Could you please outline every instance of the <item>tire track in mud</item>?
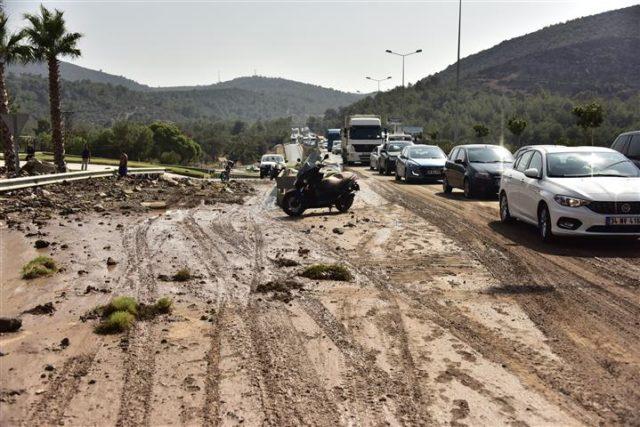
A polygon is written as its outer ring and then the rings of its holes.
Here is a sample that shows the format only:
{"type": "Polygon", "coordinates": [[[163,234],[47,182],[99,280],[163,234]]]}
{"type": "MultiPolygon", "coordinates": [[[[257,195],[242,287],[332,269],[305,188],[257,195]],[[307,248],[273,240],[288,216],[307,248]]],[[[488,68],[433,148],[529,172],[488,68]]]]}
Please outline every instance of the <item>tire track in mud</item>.
{"type": "MultiPolygon", "coordinates": [[[[90,371],[94,361],[102,351],[105,351],[101,345],[103,340],[98,338],[89,345],[90,349],[88,353],[73,357],[67,360],[54,380],[50,383],[40,399],[34,404],[35,408],[28,420],[31,425],[58,424],[63,423],[65,411],[78,392],[81,379],[90,371]]],[[[116,280],[114,284],[114,291],[120,290],[124,285],[132,288],[132,283],[129,279],[139,267],[139,263],[133,260],[138,258],[132,253],[136,250],[126,243],[130,239],[136,240],[136,236],[142,224],[136,224],[132,229],[132,233],[123,233],[123,246],[128,254],[126,258],[127,264],[123,272],[116,280]]]]}
{"type": "MultiPolygon", "coordinates": [[[[383,403],[379,405],[370,405],[372,401],[385,402],[390,399],[395,407],[395,414],[398,421],[402,423],[419,424],[433,422],[427,410],[428,402],[425,402],[415,376],[416,369],[406,341],[406,333],[403,328],[395,328],[395,332],[405,339],[400,338],[400,347],[402,357],[397,361],[402,375],[398,377],[377,367],[375,354],[370,354],[357,344],[342,322],[336,319],[330,311],[319,301],[312,297],[306,296],[300,299],[300,305],[341,352],[347,365],[347,370],[348,397],[362,406],[367,410],[366,418],[371,422],[383,424],[388,422],[382,410],[383,403]]],[[[393,333],[389,336],[393,339],[393,333]]]]}
{"type": "Polygon", "coordinates": [[[261,381],[266,399],[264,398],[265,425],[338,425],[340,421],[338,409],[330,395],[319,385],[320,381],[306,352],[304,345],[290,319],[270,307],[264,307],[260,304],[254,303],[249,306],[246,317],[253,348],[262,370],[261,381]]]}
{"type": "Polygon", "coordinates": [[[78,391],[82,379],[88,372],[96,356],[96,352],[73,357],[67,360],[35,406],[34,410],[26,423],[22,424],[27,426],[52,425],[61,425],[66,410],[71,401],[78,391]]]}
{"type": "MultiPolygon", "coordinates": [[[[124,375],[124,381],[120,398],[120,407],[116,423],[118,427],[149,425],[150,414],[155,376],[156,346],[159,341],[156,320],[137,322],[127,335],[126,340],[126,355],[123,363],[124,375]]],[[[148,219],[140,224],[136,224],[132,242],[124,242],[124,247],[129,250],[128,259],[132,260],[131,265],[135,266],[124,279],[129,286],[136,294],[138,301],[150,303],[157,297],[157,288],[150,261],[152,255],[149,245],[149,230],[157,218],[148,219]]]]}
{"type": "MultiPolygon", "coordinates": [[[[612,288],[610,280],[593,272],[586,263],[569,265],[579,261],[572,259],[568,261],[536,252],[522,246],[514,246],[487,227],[486,221],[492,221],[485,209],[474,209],[475,218],[470,211],[454,206],[455,200],[439,200],[437,196],[414,189],[398,190],[399,186],[376,180],[375,192],[412,211],[440,228],[449,236],[471,251],[505,288],[505,293],[502,297],[515,299],[544,334],[549,338],[552,349],[568,363],[564,366],[546,366],[542,369],[532,369],[557,396],[571,399],[590,414],[596,414],[606,420],[619,423],[630,422],[640,410],[640,391],[627,388],[626,381],[640,383],[640,370],[632,348],[638,348],[640,332],[637,327],[639,305],[621,297],[618,289],[612,288]],[[613,340],[614,350],[594,343],[613,340]],[[627,352],[625,358],[632,362],[615,362],[621,352],[627,352]],[[579,266],[584,264],[588,270],[580,274],[579,266]],[[615,364],[613,370],[606,367],[611,363],[615,364]]],[[[448,327],[475,343],[479,352],[490,357],[493,353],[491,340],[472,340],[472,332],[462,325],[453,323],[448,327]]],[[[526,359],[522,361],[525,371],[531,371],[526,359]]]]}
{"type": "MultiPolygon", "coordinates": [[[[350,384],[356,384],[357,390],[352,394],[368,403],[374,395],[378,399],[385,396],[384,387],[392,387],[393,395],[397,399],[396,406],[400,422],[418,423],[429,423],[432,419],[427,409],[430,403],[428,398],[422,394],[420,379],[424,374],[417,369],[410,350],[407,334],[399,307],[394,295],[384,283],[374,279],[375,275],[371,270],[365,271],[354,264],[357,260],[348,263],[355,270],[365,275],[378,291],[380,300],[385,302],[390,313],[379,320],[381,328],[392,343],[391,347],[399,351],[400,357],[389,354],[401,369],[388,372],[375,367],[375,356],[370,360],[343,324],[317,299],[307,296],[301,299],[301,305],[304,310],[325,333],[342,353],[349,368],[347,374],[350,384]]],[[[311,239],[333,258],[345,261],[344,256],[327,247],[325,242],[319,241],[311,237],[311,239]]],[[[387,422],[379,406],[369,404],[367,410],[383,423],[387,422]]],[[[272,227],[284,233],[288,232],[282,223],[272,221],[272,227]]]]}

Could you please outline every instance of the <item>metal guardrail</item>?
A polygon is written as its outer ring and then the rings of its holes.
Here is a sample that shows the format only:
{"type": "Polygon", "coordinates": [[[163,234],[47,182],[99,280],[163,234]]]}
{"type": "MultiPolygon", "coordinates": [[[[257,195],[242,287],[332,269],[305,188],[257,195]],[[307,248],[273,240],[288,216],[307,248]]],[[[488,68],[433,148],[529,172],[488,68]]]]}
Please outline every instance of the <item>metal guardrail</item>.
{"type": "MultiPolygon", "coordinates": [[[[31,176],[0,180],[0,192],[10,191],[25,188],[77,180],[110,176],[117,175],[118,171],[113,169],[96,171],[83,171],[31,176]]],[[[128,168],[128,175],[146,175],[144,174],[156,175],[165,173],[165,168],[128,168]]]]}

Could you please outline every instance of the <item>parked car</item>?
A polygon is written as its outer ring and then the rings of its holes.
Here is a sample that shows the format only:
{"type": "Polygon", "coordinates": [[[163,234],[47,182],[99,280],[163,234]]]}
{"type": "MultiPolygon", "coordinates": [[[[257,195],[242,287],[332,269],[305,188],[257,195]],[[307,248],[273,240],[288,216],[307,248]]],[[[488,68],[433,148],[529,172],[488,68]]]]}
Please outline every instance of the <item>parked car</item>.
{"type": "Polygon", "coordinates": [[[370,170],[377,170],[379,166],[378,161],[380,156],[380,152],[382,148],[382,144],[377,146],[376,146],[370,155],[370,170]]]}
{"type": "Polygon", "coordinates": [[[481,195],[487,196],[498,193],[501,177],[504,171],[511,168],[513,161],[513,157],[509,151],[503,147],[495,145],[484,145],[474,144],[454,147],[445,164],[443,175],[443,191],[450,194],[453,188],[460,188],[464,190],[465,197],[469,198],[481,195]]]}
{"type": "Polygon", "coordinates": [[[508,222],[515,218],[536,225],[542,241],[549,241],[556,235],[593,235],[640,236],[640,170],[622,154],[609,148],[591,147],[558,147],[539,147],[523,152],[516,159],[513,168],[503,173],[500,189],[500,217],[503,222],[508,222]]]}
{"type": "Polygon", "coordinates": [[[413,145],[413,142],[409,141],[389,141],[382,144],[378,161],[378,173],[388,175],[395,171],[395,165],[397,157],[405,146],[413,145]]]}
{"type": "Polygon", "coordinates": [[[407,183],[418,180],[437,180],[441,179],[447,158],[446,154],[438,146],[418,144],[419,145],[411,145],[403,148],[397,159],[395,175],[397,180],[404,178],[407,183]]]}
{"type": "Polygon", "coordinates": [[[640,130],[636,130],[638,131],[626,132],[618,136],[612,145],[611,148],[621,153],[634,162],[634,164],[640,168],[640,130]]]}
{"type": "Polygon", "coordinates": [[[260,178],[264,178],[270,174],[272,168],[280,167],[284,167],[285,163],[284,156],[277,154],[266,154],[261,157],[260,168],[260,178]]]}

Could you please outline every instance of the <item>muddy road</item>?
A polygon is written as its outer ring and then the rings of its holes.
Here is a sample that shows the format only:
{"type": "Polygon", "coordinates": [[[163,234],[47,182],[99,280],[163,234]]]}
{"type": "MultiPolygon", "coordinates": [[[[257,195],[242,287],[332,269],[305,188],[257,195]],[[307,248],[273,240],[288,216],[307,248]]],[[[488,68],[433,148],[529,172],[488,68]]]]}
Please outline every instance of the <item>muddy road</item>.
{"type": "Polygon", "coordinates": [[[18,315],[36,305],[53,302],[57,310],[50,315],[22,314],[22,331],[0,336],[1,425],[106,425],[129,426],[176,425],[561,425],[638,424],[640,410],[639,247],[635,244],[566,243],[551,247],[537,245],[533,231],[522,225],[499,226],[495,202],[467,202],[457,196],[441,197],[439,186],[408,186],[364,173],[356,203],[348,215],[317,209],[294,221],[275,208],[273,186],[257,182],[255,194],[238,204],[212,204],[122,217],[91,214],[48,222],[44,232],[59,245],[38,250],[24,233],[1,228],[2,272],[1,315],[18,315]],[[93,334],[94,320],[81,321],[82,314],[118,295],[130,295],[145,303],[167,295],[175,302],[172,314],[137,323],[127,334],[107,336],[93,334]],[[19,278],[19,267],[37,254],[50,254],[66,269],[52,277],[25,281],[19,278]],[[305,267],[319,263],[341,263],[355,276],[352,281],[310,280],[298,276],[305,267]],[[186,266],[195,276],[185,283],[165,279],[186,266]],[[69,338],[70,346],[59,346],[62,338],[69,338]],[[109,255],[118,263],[106,266],[109,255]]]}

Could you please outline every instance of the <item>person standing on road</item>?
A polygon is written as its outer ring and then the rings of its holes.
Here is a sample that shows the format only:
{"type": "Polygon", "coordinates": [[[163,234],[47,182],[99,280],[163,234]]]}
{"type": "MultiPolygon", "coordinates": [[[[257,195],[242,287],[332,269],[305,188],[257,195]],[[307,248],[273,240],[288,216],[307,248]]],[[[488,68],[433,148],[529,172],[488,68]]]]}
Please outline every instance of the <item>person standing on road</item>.
{"type": "Polygon", "coordinates": [[[26,156],[25,160],[28,161],[35,157],[35,147],[32,145],[27,145],[26,152],[26,156]]]}
{"type": "Polygon", "coordinates": [[[88,170],[88,165],[90,161],[90,158],[91,154],[87,144],[85,142],[84,147],[82,153],[82,161],[81,170],[83,171],[88,170]]]}
{"type": "Polygon", "coordinates": [[[120,178],[122,178],[126,176],[128,172],[128,158],[127,154],[123,152],[121,155],[120,160],[118,172],[120,178]]]}

